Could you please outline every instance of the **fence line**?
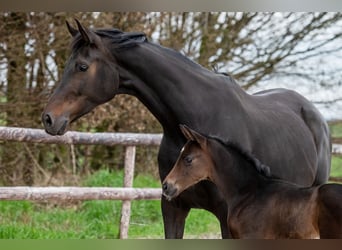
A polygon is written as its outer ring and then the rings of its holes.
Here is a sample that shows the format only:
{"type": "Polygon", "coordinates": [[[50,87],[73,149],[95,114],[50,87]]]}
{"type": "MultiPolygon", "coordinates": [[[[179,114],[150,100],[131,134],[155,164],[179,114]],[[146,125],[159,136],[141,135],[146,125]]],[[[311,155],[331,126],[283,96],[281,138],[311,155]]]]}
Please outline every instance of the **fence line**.
{"type": "MultiPolygon", "coordinates": [[[[124,187],[109,188],[107,187],[21,187],[0,187],[0,200],[31,200],[38,201],[52,199],[57,201],[66,200],[123,200],[120,223],[120,238],[127,238],[130,218],[131,200],[154,199],[160,199],[161,195],[161,188],[132,188],[134,175],[135,157],[136,146],[140,145],[149,146],[157,146],[161,143],[162,134],[124,133],[99,133],[79,132],[71,131],[61,136],[50,136],[44,130],[40,129],[9,127],[4,127],[0,126],[0,141],[10,141],[52,144],[67,144],[74,145],[78,144],[89,145],[99,144],[109,146],[122,145],[126,146],[124,169],[124,187]]],[[[342,154],[342,145],[333,143],[332,153],[337,154],[342,154]]]]}
{"type": "Polygon", "coordinates": [[[74,145],[78,144],[89,145],[99,144],[108,146],[121,145],[126,145],[124,169],[124,188],[101,188],[79,187],[0,187],[0,200],[48,200],[46,199],[62,200],[123,200],[122,204],[120,224],[120,238],[124,239],[128,237],[128,231],[130,219],[131,207],[131,200],[152,199],[160,199],[161,195],[161,188],[132,188],[133,183],[136,147],[137,145],[152,146],[159,146],[162,136],[161,134],[123,133],[97,133],[79,132],[71,131],[61,136],[50,136],[44,130],[40,129],[9,127],[4,127],[0,126],[0,140],[23,142],[53,144],[67,144],[74,145]]]}

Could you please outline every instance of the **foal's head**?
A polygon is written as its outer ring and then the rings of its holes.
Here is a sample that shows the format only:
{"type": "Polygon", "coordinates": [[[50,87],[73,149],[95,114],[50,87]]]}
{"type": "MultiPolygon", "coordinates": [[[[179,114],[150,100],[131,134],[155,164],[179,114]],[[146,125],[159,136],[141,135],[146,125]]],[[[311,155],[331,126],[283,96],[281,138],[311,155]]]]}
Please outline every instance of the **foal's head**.
{"type": "Polygon", "coordinates": [[[183,125],[180,126],[182,132],[188,141],[183,148],[173,168],[163,181],[163,195],[170,200],[176,197],[183,191],[201,181],[207,179],[214,181],[215,176],[219,175],[224,173],[217,173],[213,156],[220,157],[218,161],[215,157],[216,163],[222,162],[226,166],[225,164],[229,163],[229,167],[230,175],[240,179],[237,181],[239,185],[244,185],[248,182],[255,180],[256,181],[261,180],[257,177],[262,175],[262,179],[272,177],[270,171],[269,167],[263,164],[250,153],[246,151],[237,144],[227,142],[223,142],[218,138],[213,138],[204,136],[189,128],[183,125]],[[229,151],[229,157],[221,157],[227,155],[229,151]]]}
{"type": "Polygon", "coordinates": [[[181,130],[188,141],[187,142],[181,151],[179,156],[173,168],[166,178],[164,179],[162,187],[163,187],[163,195],[169,200],[170,200],[176,197],[183,191],[189,187],[201,181],[209,178],[214,163],[208,151],[207,143],[208,144],[207,138],[200,134],[192,130],[185,126],[181,125],[181,130]]]}

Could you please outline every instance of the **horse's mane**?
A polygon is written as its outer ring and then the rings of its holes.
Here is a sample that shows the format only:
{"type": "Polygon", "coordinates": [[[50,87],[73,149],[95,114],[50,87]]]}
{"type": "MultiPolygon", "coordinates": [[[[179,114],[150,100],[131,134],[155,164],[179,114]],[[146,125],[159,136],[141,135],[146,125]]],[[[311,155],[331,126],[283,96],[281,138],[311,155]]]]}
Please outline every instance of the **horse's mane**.
{"type": "Polygon", "coordinates": [[[95,33],[101,37],[105,37],[111,40],[111,43],[116,45],[116,48],[120,49],[121,48],[127,48],[135,46],[138,44],[145,42],[148,40],[145,33],[141,32],[124,32],[120,30],[116,29],[99,29],[94,31],[95,33]]]}
{"type": "MultiPolygon", "coordinates": [[[[113,49],[118,50],[126,49],[134,47],[138,45],[149,41],[145,33],[143,32],[125,32],[118,29],[111,28],[113,29],[98,29],[90,30],[99,36],[108,39],[113,46],[113,49]]],[[[203,69],[203,67],[197,63],[191,60],[179,52],[175,50],[165,47],[153,43],[156,47],[161,48],[165,51],[167,51],[169,55],[171,55],[184,62],[200,68],[203,69]]],[[[84,42],[80,35],[76,35],[74,39],[71,44],[71,48],[75,51],[84,46],[84,42]]]]}
{"type": "MultiPolygon", "coordinates": [[[[174,59],[180,60],[182,62],[187,65],[189,65],[194,69],[198,69],[198,72],[208,72],[218,74],[224,76],[227,81],[231,83],[237,84],[234,78],[230,75],[226,73],[219,72],[214,67],[214,71],[209,70],[204,67],[181,53],[180,52],[170,48],[164,47],[155,43],[150,43],[145,33],[143,32],[125,32],[118,29],[110,28],[111,29],[92,29],[91,32],[93,32],[97,35],[108,40],[112,46],[115,51],[118,51],[128,49],[144,43],[149,44],[153,44],[153,48],[160,49],[166,53],[163,55],[168,55],[174,59]]],[[[85,45],[83,40],[79,34],[74,37],[74,38],[71,44],[72,51],[76,51],[81,48],[85,45]]]]}
{"type": "MultiPolygon", "coordinates": [[[[142,43],[148,40],[145,33],[141,32],[124,32],[118,29],[98,29],[94,30],[90,30],[99,36],[102,37],[107,38],[112,42],[110,43],[114,44],[116,49],[121,49],[133,47],[140,43],[142,43]]],[[[80,35],[77,35],[72,42],[71,46],[73,50],[77,50],[78,49],[84,45],[84,43],[80,35]]]]}
{"type": "Polygon", "coordinates": [[[238,153],[239,154],[245,159],[252,164],[257,171],[259,173],[266,177],[267,177],[278,178],[274,176],[272,176],[270,171],[270,167],[264,164],[256,157],[251,153],[246,150],[239,144],[235,142],[231,141],[223,141],[222,139],[215,137],[211,136],[207,136],[208,139],[212,139],[220,143],[226,149],[231,149],[238,153]]]}

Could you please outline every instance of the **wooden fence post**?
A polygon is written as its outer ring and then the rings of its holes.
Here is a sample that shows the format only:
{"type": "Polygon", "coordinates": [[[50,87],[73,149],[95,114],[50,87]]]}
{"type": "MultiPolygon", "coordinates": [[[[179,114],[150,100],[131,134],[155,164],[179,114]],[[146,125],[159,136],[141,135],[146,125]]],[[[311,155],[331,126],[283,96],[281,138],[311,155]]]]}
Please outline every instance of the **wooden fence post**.
{"type": "MultiPolygon", "coordinates": [[[[124,173],[124,187],[132,187],[133,185],[134,171],[135,163],[136,147],[134,146],[128,146],[127,145],[125,154],[124,173]]],[[[120,239],[127,239],[128,237],[128,232],[130,220],[131,206],[131,200],[123,200],[122,205],[121,213],[120,228],[120,239]]]]}

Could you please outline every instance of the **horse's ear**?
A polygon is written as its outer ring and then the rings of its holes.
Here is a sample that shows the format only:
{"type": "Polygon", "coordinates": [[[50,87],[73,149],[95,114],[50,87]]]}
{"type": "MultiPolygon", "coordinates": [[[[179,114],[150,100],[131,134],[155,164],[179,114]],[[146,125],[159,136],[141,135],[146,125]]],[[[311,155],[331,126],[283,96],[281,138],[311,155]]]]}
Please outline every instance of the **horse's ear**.
{"type": "Polygon", "coordinates": [[[180,128],[185,137],[189,140],[192,140],[198,142],[202,148],[206,148],[207,146],[207,138],[194,130],[191,129],[185,125],[180,125],[180,128]]]}
{"type": "Polygon", "coordinates": [[[82,37],[82,38],[86,43],[87,44],[95,43],[96,39],[97,38],[95,33],[88,30],[87,28],[83,27],[81,23],[76,19],[75,20],[76,22],[78,27],[78,31],[79,31],[82,37]]]}
{"type": "Polygon", "coordinates": [[[66,21],[66,23],[69,33],[74,37],[77,35],[78,31],[78,30],[74,28],[70,25],[68,21],[66,21]]]}

